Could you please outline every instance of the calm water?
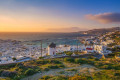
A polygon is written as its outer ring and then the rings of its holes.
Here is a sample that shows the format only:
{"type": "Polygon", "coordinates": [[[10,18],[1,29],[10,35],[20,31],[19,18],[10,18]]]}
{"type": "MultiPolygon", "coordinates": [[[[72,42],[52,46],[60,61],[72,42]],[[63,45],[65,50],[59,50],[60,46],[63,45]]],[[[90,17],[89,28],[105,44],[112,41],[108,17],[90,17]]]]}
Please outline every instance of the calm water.
{"type": "Polygon", "coordinates": [[[78,40],[76,40],[76,38],[82,36],[81,34],[77,33],[0,33],[0,39],[10,39],[14,40],[25,41],[25,43],[30,44],[32,43],[34,45],[40,45],[40,43],[41,45],[40,40],[42,40],[43,46],[44,47],[48,46],[51,42],[53,42],[57,44],[57,45],[64,44],[72,45],[76,45],[78,40]]]}
{"type": "Polygon", "coordinates": [[[27,41],[35,40],[48,39],[53,39],[66,38],[75,38],[81,36],[81,34],[77,33],[0,33],[0,39],[10,39],[14,40],[27,41]]]}

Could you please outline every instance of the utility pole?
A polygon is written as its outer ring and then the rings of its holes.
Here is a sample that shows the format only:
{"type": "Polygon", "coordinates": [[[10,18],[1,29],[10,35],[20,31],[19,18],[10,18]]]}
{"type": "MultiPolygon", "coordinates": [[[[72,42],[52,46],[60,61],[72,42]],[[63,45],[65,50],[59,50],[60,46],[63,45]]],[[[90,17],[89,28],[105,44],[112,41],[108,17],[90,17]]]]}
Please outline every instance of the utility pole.
{"type": "Polygon", "coordinates": [[[42,56],[42,39],[41,41],[41,58],[42,56]]]}
{"type": "Polygon", "coordinates": [[[78,36],[77,38],[77,55],[78,53],[78,36]]]}

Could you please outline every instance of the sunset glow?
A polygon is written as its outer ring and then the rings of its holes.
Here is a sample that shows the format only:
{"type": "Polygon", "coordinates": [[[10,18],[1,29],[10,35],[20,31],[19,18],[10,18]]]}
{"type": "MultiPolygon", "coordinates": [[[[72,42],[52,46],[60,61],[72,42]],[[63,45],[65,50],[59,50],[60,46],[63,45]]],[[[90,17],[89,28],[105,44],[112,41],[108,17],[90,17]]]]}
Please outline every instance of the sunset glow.
{"type": "MultiPolygon", "coordinates": [[[[0,32],[73,32],[87,30],[95,28],[102,28],[113,27],[117,25],[113,23],[112,24],[112,19],[110,18],[101,18],[103,14],[103,16],[106,14],[110,13],[112,14],[116,14],[117,11],[118,16],[115,17],[118,17],[120,19],[120,14],[118,11],[119,9],[117,8],[120,8],[118,2],[116,2],[112,0],[107,0],[101,1],[95,0],[84,0],[86,1],[81,0],[77,1],[78,0],[0,0],[0,32]],[[102,3],[102,5],[97,5],[96,4],[98,3],[102,3]],[[93,6],[97,6],[97,8],[93,6]],[[88,1],[88,3],[85,2],[88,1]],[[99,22],[96,22],[97,20],[99,22]],[[108,24],[103,24],[106,23],[108,24]],[[87,15],[87,19],[86,17],[87,15]],[[99,17],[100,15],[101,17],[99,17]],[[95,19],[96,21],[94,21],[95,19]],[[94,4],[93,2],[94,1],[94,4]],[[106,8],[103,8],[104,7],[106,8]],[[99,14],[100,13],[102,14],[99,14]]],[[[119,25],[120,20],[117,20],[117,24],[119,25]]],[[[110,17],[110,16],[111,15],[107,16],[110,17]]],[[[118,1],[120,0],[115,0],[118,1]]],[[[114,19],[114,15],[113,18],[114,19]]]]}

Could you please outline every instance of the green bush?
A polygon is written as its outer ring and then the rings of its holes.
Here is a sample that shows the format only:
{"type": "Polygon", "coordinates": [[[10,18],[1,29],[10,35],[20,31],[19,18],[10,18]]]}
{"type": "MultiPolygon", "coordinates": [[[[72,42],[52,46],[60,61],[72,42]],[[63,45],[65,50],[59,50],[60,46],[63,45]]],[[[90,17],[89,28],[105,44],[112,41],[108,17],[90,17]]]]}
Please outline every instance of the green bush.
{"type": "Polygon", "coordinates": [[[61,64],[61,62],[57,60],[49,60],[49,63],[60,64],[61,64]]]}
{"type": "Polygon", "coordinates": [[[74,52],[67,51],[63,52],[67,55],[71,56],[73,53],[74,52]]]}
{"type": "Polygon", "coordinates": [[[75,63],[84,64],[88,63],[88,61],[84,59],[75,59],[75,63]]]}
{"type": "Polygon", "coordinates": [[[43,79],[41,80],[46,80],[50,78],[50,76],[44,76],[40,79],[39,80],[40,80],[43,79]]]}
{"type": "Polygon", "coordinates": [[[35,73],[35,70],[28,68],[30,69],[26,70],[24,74],[27,76],[32,75],[35,73]]]}
{"type": "Polygon", "coordinates": [[[12,68],[16,66],[16,64],[9,64],[7,65],[0,65],[0,69],[7,69],[12,68]]]}
{"type": "Polygon", "coordinates": [[[116,55],[112,53],[107,55],[109,56],[108,57],[112,58],[113,57],[116,55]]]}
{"type": "Polygon", "coordinates": [[[17,60],[14,56],[13,59],[12,57],[13,61],[17,60]]]}
{"type": "Polygon", "coordinates": [[[64,58],[64,61],[67,62],[74,62],[74,59],[72,58],[64,58]]]}
{"type": "Polygon", "coordinates": [[[63,76],[55,76],[51,78],[49,79],[51,80],[68,80],[68,78],[63,76]]]}
{"type": "Polygon", "coordinates": [[[17,74],[17,72],[7,71],[2,71],[1,76],[6,77],[11,77],[12,78],[16,76],[17,74]]]}
{"type": "Polygon", "coordinates": [[[66,71],[77,71],[77,69],[69,69],[66,71]]]}
{"type": "Polygon", "coordinates": [[[39,64],[43,64],[41,65],[46,64],[50,61],[44,60],[37,60],[36,63],[39,64]]]}
{"type": "Polygon", "coordinates": [[[65,66],[62,64],[58,64],[59,69],[60,68],[64,68],[65,66]]]}
{"type": "Polygon", "coordinates": [[[116,76],[120,76],[120,73],[115,73],[114,75],[116,76]]]}
{"type": "Polygon", "coordinates": [[[45,71],[49,71],[49,68],[44,68],[43,70],[45,71]]]}
{"type": "Polygon", "coordinates": [[[60,68],[56,65],[51,65],[47,67],[50,69],[56,69],[60,68]]]}
{"type": "Polygon", "coordinates": [[[39,59],[44,59],[44,57],[39,57],[39,59]]]}
{"type": "Polygon", "coordinates": [[[0,75],[1,77],[1,73],[5,70],[0,70],[0,75]]]}
{"type": "Polygon", "coordinates": [[[96,80],[117,80],[111,77],[112,73],[109,72],[109,74],[107,70],[106,72],[100,71],[102,72],[98,72],[94,74],[93,79],[96,80]]]}
{"type": "Polygon", "coordinates": [[[20,69],[24,69],[25,68],[24,64],[20,63],[17,63],[16,66],[17,67],[20,69]]]}

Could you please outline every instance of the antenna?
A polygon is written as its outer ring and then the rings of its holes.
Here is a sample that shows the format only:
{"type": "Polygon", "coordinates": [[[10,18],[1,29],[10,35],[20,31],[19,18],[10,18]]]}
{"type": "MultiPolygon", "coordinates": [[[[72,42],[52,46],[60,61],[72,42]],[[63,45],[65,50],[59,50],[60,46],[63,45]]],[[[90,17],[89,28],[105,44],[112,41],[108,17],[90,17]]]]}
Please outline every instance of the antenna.
{"type": "Polygon", "coordinates": [[[78,53],[78,36],[77,38],[77,55],[78,53]]]}

